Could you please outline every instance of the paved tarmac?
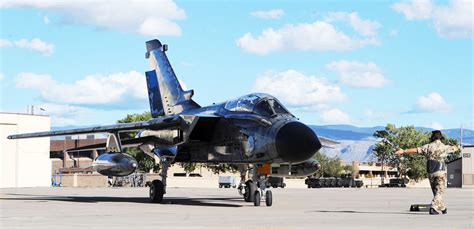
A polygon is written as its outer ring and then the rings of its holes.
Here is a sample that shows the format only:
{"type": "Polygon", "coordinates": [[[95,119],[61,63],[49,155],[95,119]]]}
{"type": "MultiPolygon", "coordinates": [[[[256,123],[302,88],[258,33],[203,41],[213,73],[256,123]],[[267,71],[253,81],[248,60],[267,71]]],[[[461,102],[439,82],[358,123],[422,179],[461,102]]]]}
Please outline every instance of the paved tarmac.
{"type": "Polygon", "coordinates": [[[169,188],[163,204],[152,204],[147,201],[148,188],[18,188],[16,189],[0,189],[0,228],[82,228],[86,227],[151,228],[474,228],[474,189],[448,189],[444,197],[448,207],[448,214],[434,216],[424,212],[409,212],[410,205],[416,203],[429,203],[431,196],[431,189],[390,189],[386,188],[374,189],[273,189],[274,202],[272,207],[261,206],[257,207],[245,202],[239,197],[236,189],[186,188],[169,188]]]}

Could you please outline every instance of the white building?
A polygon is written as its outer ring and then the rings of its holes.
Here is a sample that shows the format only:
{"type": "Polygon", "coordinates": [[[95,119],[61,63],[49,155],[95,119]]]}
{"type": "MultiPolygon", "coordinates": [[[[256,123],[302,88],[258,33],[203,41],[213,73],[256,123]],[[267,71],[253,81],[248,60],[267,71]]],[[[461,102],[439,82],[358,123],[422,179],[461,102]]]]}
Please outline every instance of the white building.
{"type": "Polygon", "coordinates": [[[6,113],[0,112],[0,188],[13,187],[27,187],[50,186],[51,182],[50,138],[43,138],[35,138],[15,140],[7,139],[7,136],[14,134],[44,131],[50,131],[50,117],[41,115],[20,114],[14,113],[6,113]]]}

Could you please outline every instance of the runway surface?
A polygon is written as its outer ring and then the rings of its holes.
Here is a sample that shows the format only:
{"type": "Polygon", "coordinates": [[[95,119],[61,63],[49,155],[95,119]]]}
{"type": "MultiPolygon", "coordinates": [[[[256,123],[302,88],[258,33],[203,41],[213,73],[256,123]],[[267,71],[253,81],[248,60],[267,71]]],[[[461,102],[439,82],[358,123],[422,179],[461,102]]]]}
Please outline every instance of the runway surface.
{"type": "Polygon", "coordinates": [[[262,206],[256,207],[251,203],[244,202],[235,189],[187,188],[169,188],[162,204],[152,204],[148,202],[148,188],[17,188],[15,189],[0,189],[0,213],[1,219],[0,228],[80,228],[89,227],[148,228],[474,228],[474,189],[448,189],[445,195],[445,200],[448,207],[448,214],[435,216],[422,212],[409,212],[410,205],[417,203],[428,204],[432,198],[431,189],[390,189],[386,188],[376,189],[273,189],[273,207],[266,207],[263,201],[262,206]]]}

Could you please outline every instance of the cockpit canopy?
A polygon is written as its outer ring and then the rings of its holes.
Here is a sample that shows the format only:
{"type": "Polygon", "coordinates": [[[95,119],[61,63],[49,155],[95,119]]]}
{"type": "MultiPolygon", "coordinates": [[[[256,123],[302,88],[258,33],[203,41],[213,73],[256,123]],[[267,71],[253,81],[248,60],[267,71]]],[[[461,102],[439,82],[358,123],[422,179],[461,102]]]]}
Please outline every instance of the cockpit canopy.
{"type": "Polygon", "coordinates": [[[237,99],[226,102],[224,108],[230,111],[239,112],[248,112],[255,113],[262,116],[269,117],[278,114],[287,114],[291,115],[289,111],[281,105],[281,104],[275,97],[265,94],[257,93],[259,94],[251,94],[244,96],[237,99]]]}

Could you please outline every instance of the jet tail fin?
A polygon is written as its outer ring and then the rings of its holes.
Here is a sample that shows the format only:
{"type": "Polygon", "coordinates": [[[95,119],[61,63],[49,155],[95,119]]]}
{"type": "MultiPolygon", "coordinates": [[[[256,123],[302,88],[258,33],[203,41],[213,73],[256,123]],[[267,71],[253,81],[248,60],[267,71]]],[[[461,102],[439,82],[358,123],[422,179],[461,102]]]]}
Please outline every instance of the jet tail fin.
{"type": "Polygon", "coordinates": [[[153,118],[156,118],[161,115],[164,115],[163,105],[162,103],[161,96],[158,83],[156,74],[154,70],[146,72],[146,77],[148,92],[150,108],[151,114],[153,118]]]}
{"type": "Polygon", "coordinates": [[[147,72],[147,82],[149,90],[149,94],[154,93],[154,97],[150,97],[150,106],[152,110],[152,114],[156,109],[162,108],[164,115],[171,115],[192,109],[201,107],[191,99],[193,95],[193,90],[184,91],[175,74],[165,53],[167,50],[168,45],[162,45],[159,40],[156,39],[146,42],[146,46],[147,50],[146,57],[149,61],[152,69],[152,71],[147,72]],[[161,102],[161,107],[158,101],[158,97],[155,95],[157,92],[160,96],[161,102]],[[153,85],[155,84],[154,79],[156,79],[156,90],[153,85]]]}

